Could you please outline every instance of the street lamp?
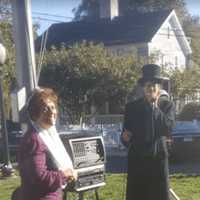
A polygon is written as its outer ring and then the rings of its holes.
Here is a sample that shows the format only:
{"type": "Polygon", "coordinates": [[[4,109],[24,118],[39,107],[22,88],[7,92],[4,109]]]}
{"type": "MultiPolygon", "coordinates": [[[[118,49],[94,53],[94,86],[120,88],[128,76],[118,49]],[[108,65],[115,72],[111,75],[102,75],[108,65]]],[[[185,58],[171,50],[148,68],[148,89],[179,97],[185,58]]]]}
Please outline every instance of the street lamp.
{"type": "Polygon", "coordinates": [[[1,168],[2,174],[2,176],[7,177],[5,176],[9,176],[12,174],[13,170],[10,160],[10,157],[8,143],[8,135],[6,123],[5,110],[4,104],[3,89],[3,70],[2,68],[6,60],[6,50],[2,42],[1,37],[0,40],[0,99],[1,117],[1,127],[3,142],[3,148],[4,164],[1,168]]]}

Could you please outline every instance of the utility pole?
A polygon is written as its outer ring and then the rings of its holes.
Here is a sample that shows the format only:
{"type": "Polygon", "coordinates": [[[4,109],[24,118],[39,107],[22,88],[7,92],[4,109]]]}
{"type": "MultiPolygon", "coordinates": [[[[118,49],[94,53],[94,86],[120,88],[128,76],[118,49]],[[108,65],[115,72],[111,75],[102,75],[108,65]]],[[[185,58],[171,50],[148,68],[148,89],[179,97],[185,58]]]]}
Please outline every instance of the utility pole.
{"type": "MultiPolygon", "coordinates": [[[[15,119],[19,122],[23,123],[25,128],[27,127],[26,124],[27,123],[24,110],[25,104],[26,102],[26,98],[37,85],[37,81],[35,65],[35,58],[33,36],[33,32],[32,25],[30,0],[12,0],[11,3],[12,7],[13,19],[13,33],[16,50],[16,75],[18,87],[17,91],[13,92],[13,95],[16,97],[12,103],[12,110],[17,110],[15,119]]],[[[8,134],[7,130],[5,113],[4,106],[2,84],[2,76],[0,76],[1,83],[0,92],[1,115],[2,121],[3,138],[4,154],[5,159],[4,160],[4,165],[2,169],[2,174],[5,176],[9,176],[12,171],[12,166],[10,160],[9,148],[8,143],[8,134]]],[[[4,52],[1,45],[1,57],[0,61],[6,61],[4,57],[5,49],[4,52]]],[[[3,62],[1,63],[3,66],[3,62]]]]}
{"type": "Polygon", "coordinates": [[[24,114],[23,110],[25,102],[26,102],[26,98],[37,85],[36,69],[35,62],[35,54],[32,23],[31,12],[31,5],[30,0],[11,0],[12,7],[13,19],[13,27],[14,39],[16,50],[16,75],[18,86],[18,91],[16,91],[17,105],[12,105],[13,109],[19,108],[15,113],[19,113],[19,117],[18,121],[24,122],[24,114]],[[25,95],[23,92],[19,92],[23,89],[25,91],[25,95]],[[18,95],[23,94],[24,95],[18,95]]]}
{"type": "Polygon", "coordinates": [[[16,48],[16,73],[17,77],[18,87],[21,88],[25,86],[27,94],[29,94],[37,85],[35,61],[35,54],[33,38],[33,31],[32,24],[31,11],[31,7],[30,0],[12,0],[13,25],[14,39],[15,44],[16,48]]]}
{"type": "MultiPolygon", "coordinates": [[[[24,109],[27,95],[29,95],[32,90],[37,86],[37,82],[35,64],[35,57],[34,50],[33,35],[31,13],[30,0],[11,0],[12,7],[13,19],[13,33],[16,50],[16,75],[18,86],[18,90],[12,93],[16,97],[12,103],[12,110],[16,110],[15,114],[19,117],[14,117],[18,120],[15,122],[21,122],[21,127],[22,129],[27,127],[27,121],[25,115],[24,109]],[[23,124],[26,126],[22,126],[23,124]]],[[[8,134],[6,124],[5,112],[4,107],[3,96],[2,83],[0,88],[1,102],[0,100],[1,108],[3,134],[4,154],[5,159],[4,160],[4,166],[2,169],[2,173],[5,177],[11,175],[12,167],[10,160],[9,148],[8,143],[8,134]]],[[[2,80],[2,76],[1,75],[0,80],[2,80]]]]}

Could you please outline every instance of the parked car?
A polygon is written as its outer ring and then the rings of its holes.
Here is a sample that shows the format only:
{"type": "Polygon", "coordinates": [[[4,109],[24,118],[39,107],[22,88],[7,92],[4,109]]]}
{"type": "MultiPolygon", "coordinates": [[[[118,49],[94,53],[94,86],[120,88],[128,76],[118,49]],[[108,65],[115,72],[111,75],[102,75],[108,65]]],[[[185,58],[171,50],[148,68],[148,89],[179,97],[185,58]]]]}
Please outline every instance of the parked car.
{"type": "Polygon", "coordinates": [[[8,142],[10,148],[11,146],[11,148],[19,145],[21,139],[23,135],[23,132],[20,130],[12,130],[14,131],[10,131],[8,134],[8,142]]]}
{"type": "Polygon", "coordinates": [[[195,159],[200,158],[200,123],[196,121],[178,121],[176,124],[176,125],[172,131],[172,137],[173,143],[171,151],[171,156],[176,159],[195,159]]]}
{"type": "Polygon", "coordinates": [[[11,121],[12,120],[7,120],[6,122],[7,126],[8,136],[8,141],[9,145],[11,148],[15,146],[19,145],[20,140],[23,135],[23,133],[20,126],[20,123],[16,123],[11,121]]]}
{"type": "MultiPolygon", "coordinates": [[[[18,146],[19,146],[20,141],[23,135],[23,132],[20,130],[16,130],[10,131],[9,129],[8,134],[8,144],[10,156],[13,161],[13,159],[15,160],[16,155],[18,146]]],[[[5,144],[3,139],[1,136],[0,141],[0,162],[3,161],[4,144],[5,144]]]]}

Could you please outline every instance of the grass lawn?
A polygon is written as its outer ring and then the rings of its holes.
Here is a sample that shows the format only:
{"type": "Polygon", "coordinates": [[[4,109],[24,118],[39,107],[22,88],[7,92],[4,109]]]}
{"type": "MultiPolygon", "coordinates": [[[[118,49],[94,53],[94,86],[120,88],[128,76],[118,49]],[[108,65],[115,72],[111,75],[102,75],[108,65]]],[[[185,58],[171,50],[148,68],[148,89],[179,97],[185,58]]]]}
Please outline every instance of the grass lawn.
{"type": "MultiPolygon", "coordinates": [[[[174,176],[170,178],[171,182],[171,186],[180,198],[182,200],[199,200],[200,198],[200,176],[193,177],[189,177],[182,175],[174,175],[174,176]]],[[[122,174],[107,174],[106,179],[106,180],[107,185],[99,189],[99,192],[100,200],[124,200],[125,192],[125,185],[126,175],[122,174]]],[[[12,192],[16,187],[19,183],[19,177],[15,176],[17,177],[5,179],[0,179],[0,200],[10,200],[10,196],[12,192]]],[[[84,197],[84,200],[95,200],[94,193],[92,192],[87,192],[84,197]]],[[[76,194],[69,194],[72,196],[68,196],[68,200],[74,200],[78,199],[76,194]]]]}

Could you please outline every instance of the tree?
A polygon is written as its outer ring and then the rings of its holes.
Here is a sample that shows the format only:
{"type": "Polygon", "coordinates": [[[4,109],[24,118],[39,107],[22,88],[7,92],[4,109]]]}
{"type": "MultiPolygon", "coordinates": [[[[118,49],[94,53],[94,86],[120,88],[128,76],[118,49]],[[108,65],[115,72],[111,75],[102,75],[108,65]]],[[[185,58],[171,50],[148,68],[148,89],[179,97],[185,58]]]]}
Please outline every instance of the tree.
{"type": "Polygon", "coordinates": [[[0,17],[0,21],[5,21],[3,22],[7,21],[10,21],[11,19],[11,13],[10,0],[0,0],[0,13],[1,13],[0,17]]]}
{"type": "Polygon", "coordinates": [[[2,66],[1,70],[3,75],[3,88],[4,96],[5,100],[4,100],[6,109],[6,113],[8,116],[10,109],[10,91],[11,87],[14,87],[15,83],[16,83],[14,75],[15,57],[14,59],[15,53],[15,49],[13,44],[12,31],[11,12],[10,5],[10,1],[8,0],[0,0],[0,34],[3,40],[3,43],[6,49],[7,56],[6,63],[2,66]]]}
{"type": "MultiPolygon", "coordinates": [[[[119,0],[119,6],[120,14],[125,15],[128,13],[133,12],[140,11],[144,12],[151,11],[157,11],[164,8],[167,9],[175,9],[181,19],[185,18],[188,14],[186,7],[185,1],[183,0],[119,0]]],[[[81,4],[76,8],[73,10],[75,15],[75,20],[91,19],[95,19],[99,18],[99,0],[82,0],[81,4]]]]}
{"type": "Polygon", "coordinates": [[[194,68],[190,68],[183,71],[181,71],[177,69],[170,72],[171,86],[172,86],[171,89],[172,95],[174,98],[175,99],[181,100],[182,99],[188,98],[191,100],[197,100],[198,97],[197,97],[200,87],[199,89],[200,81],[199,77],[200,75],[200,69],[198,68],[192,67],[194,68]]]}
{"type": "Polygon", "coordinates": [[[75,15],[74,19],[76,20],[87,19],[97,19],[99,16],[99,2],[96,0],[82,0],[81,4],[76,8],[73,9],[74,15],[75,15]]]}
{"type": "Polygon", "coordinates": [[[184,17],[188,14],[187,12],[186,5],[184,0],[128,0],[130,3],[130,10],[153,11],[158,11],[164,9],[162,8],[169,9],[175,9],[180,18],[184,17]]]}
{"type": "Polygon", "coordinates": [[[13,88],[16,82],[14,76],[14,71],[15,61],[14,57],[15,55],[15,51],[13,43],[12,32],[12,25],[7,21],[2,21],[4,22],[0,22],[0,28],[1,34],[3,38],[3,42],[6,49],[7,55],[6,63],[3,65],[1,70],[3,74],[3,90],[5,99],[6,109],[7,113],[9,113],[10,107],[10,90],[12,86],[13,88]]]}
{"type": "Polygon", "coordinates": [[[187,36],[191,39],[192,54],[192,56],[191,58],[195,66],[196,66],[200,67],[200,47],[199,49],[200,43],[200,21],[198,16],[188,16],[185,20],[183,24],[184,31],[185,31],[187,36]]]}
{"type": "Polygon", "coordinates": [[[111,54],[100,44],[98,45],[82,43],[83,44],[76,44],[68,49],[62,48],[58,50],[54,48],[49,52],[45,56],[42,73],[41,74],[40,85],[53,87],[58,93],[61,98],[61,102],[62,108],[68,111],[70,118],[73,122],[78,119],[83,111],[83,105],[82,101],[84,96],[87,95],[87,102],[85,102],[85,106],[89,106],[93,104],[98,108],[105,104],[106,101],[110,102],[113,106],[115,103],[119,107],[123,105],[126,97],[132,88],[138,78],[140,70],[137,66],[133,56],[119,57],[121,56],[115,56],[111,54]]]}

